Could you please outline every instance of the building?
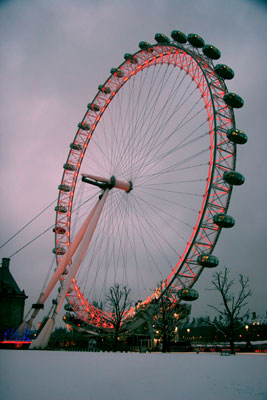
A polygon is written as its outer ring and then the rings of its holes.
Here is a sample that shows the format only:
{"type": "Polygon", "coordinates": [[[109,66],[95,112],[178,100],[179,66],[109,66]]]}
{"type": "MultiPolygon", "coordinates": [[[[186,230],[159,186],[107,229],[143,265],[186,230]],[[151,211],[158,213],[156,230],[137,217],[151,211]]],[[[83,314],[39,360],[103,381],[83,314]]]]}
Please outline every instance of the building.
{"type": "Polygon", "coordinates": [[[9,269],[10,258],[2,258],[2,265],[0,268],[0,337],[3,338],[4,333],[8,330],[16,329],[20,325],[23,320],[25,299],[27,298],[24,291],[21,291],[19,287],[13,277],[9,269]]]}

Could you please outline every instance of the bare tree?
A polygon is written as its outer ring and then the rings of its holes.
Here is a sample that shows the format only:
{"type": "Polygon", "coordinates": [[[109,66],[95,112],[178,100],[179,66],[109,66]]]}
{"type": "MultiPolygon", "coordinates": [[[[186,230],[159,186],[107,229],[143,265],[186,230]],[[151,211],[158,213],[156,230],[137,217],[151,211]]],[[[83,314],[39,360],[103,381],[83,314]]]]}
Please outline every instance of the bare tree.
{"type": "Polygon", "coordinates": [[[240,328],[241,322],[248,314],[248,309],[245,313],[243,310],[247,303],[247,299],[251,294],[249,287],[249,279],[241,274],[239,276],[239,290],[236,295],[233,291],[233,287],[235,283],[234,279],[229,279],[229,271],[226,267],[224,271],[215,273],[212,280],[213,288],[207,290],[217,290],[220,294],[222,299],[221,308],[219,308],[213,305],[208,305],[219,313],[219,319],[215,319],[213,323],[219,331],[226,335],[230,343],[231,354],[235,354],[234,339],[234,334],[235,330],[240,328]]]}
{"type": "Polygon", "coordinates": [[[118,345],[118,339],[122,326],[122,322],[125,311],[131,306],[130,293],[131,290],[125,286],[121,286],[121,285],[117,283],[113,285],[115,286],[110,287],[108,294],[106,296],[106,302],[110,309],[111,313],[110,317],[108,317],[108,321],[113,325],[114,343],[114,351],[117,351],[118,345]]]}
{"type": "Polygon", "coordinates": [[[168,291],[166,291],[159,300],[158,305],[157,312],[154,318],[154,324],[156,331],[158,331],[161,336],[162,340],[162,352],[170,352],[170,344],[173,339],[177,334],[177,330],[181,327],[181,324],[188,320],[188,317],[191,311],[191,306],[184,304],[178,304],[171,301],[169,295],[168,291]]]}

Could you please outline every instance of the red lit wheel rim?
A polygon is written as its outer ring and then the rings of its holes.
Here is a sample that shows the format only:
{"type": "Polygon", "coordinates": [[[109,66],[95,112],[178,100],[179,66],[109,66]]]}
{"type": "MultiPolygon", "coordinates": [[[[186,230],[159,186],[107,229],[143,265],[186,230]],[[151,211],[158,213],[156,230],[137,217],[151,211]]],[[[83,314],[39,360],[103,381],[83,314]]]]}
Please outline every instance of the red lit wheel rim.
{"type": "MultiPolygon", "coordinates": [[[[110,75],[90,103],[75,136],[65,165],[60,188],[57,208],[55,241],[58,252],[64,253],[80,225],[95,203],[100,193],[100,189],[81,182],[81,172],[132,181],[133,189],[130,193],[119,193],[115,189],[111,190],[92,241],[82,265],[69,291],[67,298],[70,307],[80,319],[97,328],[106,328],[104,305],[107,292],[110,286],[116,283],[130,287],[134,305],[139,301],[139,306],[146,307],[168,287],[173,296],[173,300],[177,301],[175,294],[180,288],[193,286],[203,269],[197,262],[198,254],[212,253],[221,231],[213,222],[214,214],[227,212],[232,187],[223,181],[223,172],[235,169],[235,146],[226,136],[227,130],[235,127],[233,111],[222,99],[227,90],[225,84],[214,72],[214,64],[190,46],[164,45],[157,44],[148,50],[135,53],[134,58],[124,62],[110,75]]],[[[137,310],[133,305],[124,318],[134,318],[137,310]]],[[[67,274],[68,268],[62,276],[62,282],[67,274]]],[[[63,255],[57,254],[57,263],[63,255]]]]}

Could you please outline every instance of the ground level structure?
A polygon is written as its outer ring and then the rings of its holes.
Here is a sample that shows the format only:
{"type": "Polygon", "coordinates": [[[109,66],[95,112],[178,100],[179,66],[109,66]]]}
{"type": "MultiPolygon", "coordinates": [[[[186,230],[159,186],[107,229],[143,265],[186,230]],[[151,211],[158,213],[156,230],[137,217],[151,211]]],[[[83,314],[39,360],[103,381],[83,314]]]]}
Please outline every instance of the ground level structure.
{"type": "Polygon", "coordinates": [[[84,352],[1,350],[0,361],[1,375],[0,379],[1,395],[5,400],[37,398],[43,400],[48,398],[70,400],[102,400],[106,398],[120,400],[134,400],[138,399],[156,400],[177,398],[187,400],[203,399],[232,400],[263,400],[267,398],[267,385],[265,377],[267,366],[267,356],[263,354],[242,354],[234,356],[222,356],[218,354],[173,353],[169,354],[156,353],[152,354],[124,353],[92,353],[84,352]]]}

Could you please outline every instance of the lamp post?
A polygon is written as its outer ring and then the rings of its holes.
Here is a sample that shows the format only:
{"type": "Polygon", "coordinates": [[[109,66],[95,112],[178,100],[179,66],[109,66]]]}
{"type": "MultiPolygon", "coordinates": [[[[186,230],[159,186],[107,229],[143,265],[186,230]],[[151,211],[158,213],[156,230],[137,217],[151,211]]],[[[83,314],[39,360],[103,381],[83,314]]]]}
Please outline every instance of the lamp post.
{"type": "Polygon", "coordinates": [[[247,334],[247,345],[246,346],[249,351],[250,344],[249,339],[249,325],[247,325],[249,324],[245,325],[245,327],[247,334]]]}
{"type": "Polygon", "coordinates": [[[175,334],[175,342],[178,342],[179,340],[178,326],[177,328],[176,326],[174,330],[175,334]]]}
{"type": "Polygon", "coordinates": [[[245,325],[245,327],[247,334],[247,342],[248,340],[248,335],[249,325],[245,325]]]}

